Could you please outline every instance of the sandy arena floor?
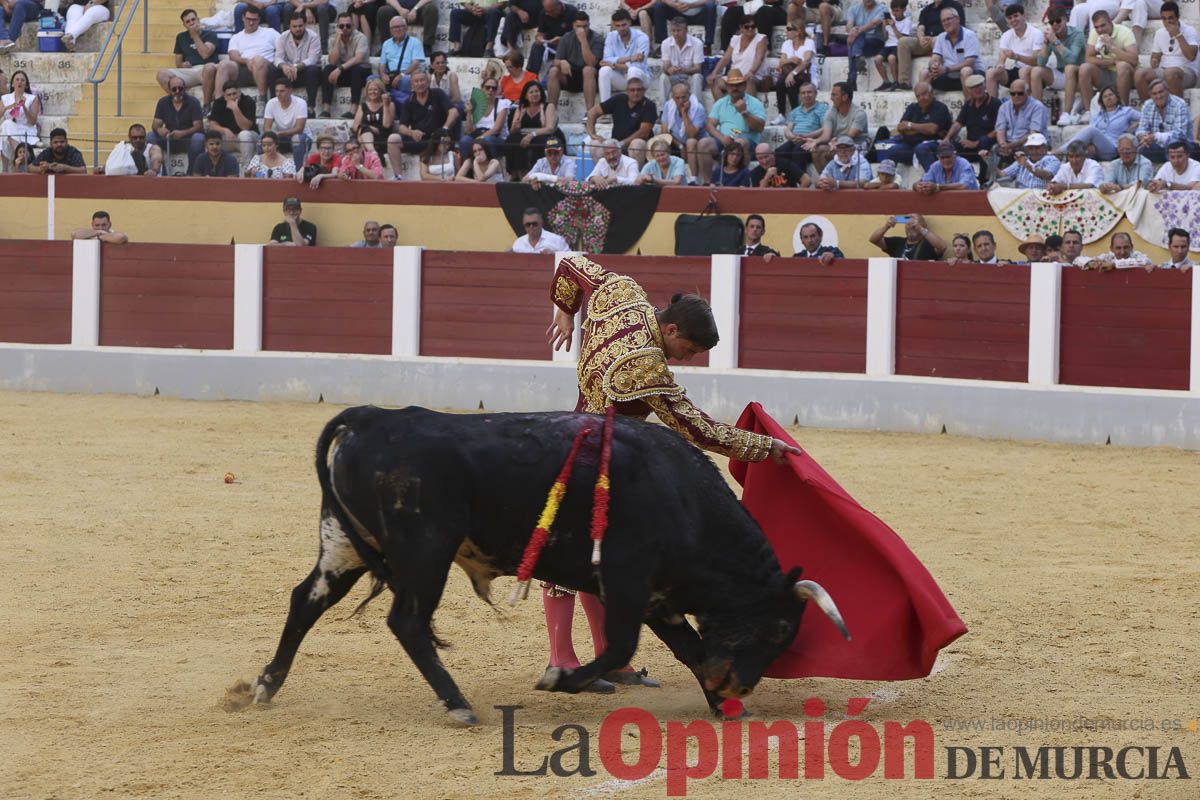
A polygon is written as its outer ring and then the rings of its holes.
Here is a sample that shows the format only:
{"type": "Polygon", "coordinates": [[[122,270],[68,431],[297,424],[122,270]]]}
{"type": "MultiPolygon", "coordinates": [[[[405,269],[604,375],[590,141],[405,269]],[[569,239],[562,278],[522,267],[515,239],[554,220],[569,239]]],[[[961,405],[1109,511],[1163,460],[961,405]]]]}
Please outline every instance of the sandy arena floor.
{"type": "MultiPolygon", "coordinates": [[[[561,746],[549,732],[572,721],[592,731],[592,768],[600,768],[595,734],[605,713],[621,705],[640,704],[664,720],[702,717],[703,703],[691,677],[647,631],[638,658],[667,688],[573,697],[532,691],[546,656],[540,601],[495,611],[479,603],[456,568],[436,622],[455,647],[442,656],[485,724],[470,730],[453,727],[385,625],[386,598],[352,621],[344,618],[365,592],[365,581],[311,632],[275,704],[230,714],[220,707],[226,687],[254,676],[273,653],[292,587],[311,569],[317,550],[318,491],[310,455],[321,425],[339,409],[326,405],[205,403],[149,398],[0,393],[2,548],[0,552],[0,798],[664,797],[667,786],[662,771],[633,786],[614,781],[602,769],[593,777],[505,777],[501,771],[502,727],[497,705],[517,703],[516,766],[528,770],[561,746]]],[[[864,717],[881,728],[884,720],[928,719],[937,731],[937,780],[893,781],[848,782],[829,773],[824,781],[695,781],[688,796],[912,798],[961,797],[1200,798],[1200,694],[1196,689],[1200,649],[1200,453],[798,429],[794,435],[854,496],[892,525],[927,565],[972,630],[942,654],[941,671],[926,680],[891,684],[832,681],[765,681],[749,703],[758,718],[803,720],[801,701],[818,694],[835,726],[850,696],[872,697],[864,717]],[[1179,746],[1193,781],[945,780],[946,746],[1142,745],[1179,746]],[[961,730],[1000,718],[1180,721],[1181,730],[1026,731],[961,730]]],[[[581,655],[590,646],[581,612],[576,618],[581,655]]],[[[511,579],[502,579],[496,597],[507,597],[511,579]]]]}

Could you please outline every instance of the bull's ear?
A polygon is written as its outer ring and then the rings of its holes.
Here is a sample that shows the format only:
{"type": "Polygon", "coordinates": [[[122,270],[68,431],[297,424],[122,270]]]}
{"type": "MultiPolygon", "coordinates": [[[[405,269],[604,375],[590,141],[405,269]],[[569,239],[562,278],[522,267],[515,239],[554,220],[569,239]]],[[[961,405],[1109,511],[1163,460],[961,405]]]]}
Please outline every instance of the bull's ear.
{"type": "Polygon", "coordinates": [[[793,584],[800,579],[803,569],[802,567],[796,566],[789,570],[786,577],[786,584],[789,590],[790,591],[793,584]]]}

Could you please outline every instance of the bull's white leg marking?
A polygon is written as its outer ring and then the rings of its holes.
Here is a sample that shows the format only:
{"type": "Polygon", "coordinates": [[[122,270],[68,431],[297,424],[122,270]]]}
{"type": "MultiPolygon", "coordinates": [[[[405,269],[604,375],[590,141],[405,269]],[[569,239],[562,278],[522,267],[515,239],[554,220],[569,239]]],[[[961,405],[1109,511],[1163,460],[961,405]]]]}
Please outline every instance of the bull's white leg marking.
{"type": "Polygon", "coordinates": [[[346,534],[333,516],[324,516],[320,523],[320,551],[318,567],[321,573],[310,592],[309,599],[314,602],[320,601],[328,595],[329,589],[327,577],[337,577],[349,570],[361,567],[363,563],[346,534]]]}

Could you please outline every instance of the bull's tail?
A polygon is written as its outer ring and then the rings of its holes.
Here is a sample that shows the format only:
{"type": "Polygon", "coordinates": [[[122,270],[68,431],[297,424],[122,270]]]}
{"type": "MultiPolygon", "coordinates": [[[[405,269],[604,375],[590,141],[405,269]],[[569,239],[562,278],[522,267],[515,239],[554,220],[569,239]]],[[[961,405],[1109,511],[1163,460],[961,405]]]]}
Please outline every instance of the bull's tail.
{"type": "Polygon", "coordinates": [[[345,410],[329,421],[318,438],[316,449],[316,470],[322,493],[322,506],[331,512],[371,574],[372,582],[368,596],[355,608],[350,617],[357,615],[374,599],[381,594],[392,578],[391,573],[382,554],[362,539],[357,524],[342,504],[333,485],[329,461],[330,451],[336,439],[363,417],[378,410],[372,406],[360,406],[345,410]]]}

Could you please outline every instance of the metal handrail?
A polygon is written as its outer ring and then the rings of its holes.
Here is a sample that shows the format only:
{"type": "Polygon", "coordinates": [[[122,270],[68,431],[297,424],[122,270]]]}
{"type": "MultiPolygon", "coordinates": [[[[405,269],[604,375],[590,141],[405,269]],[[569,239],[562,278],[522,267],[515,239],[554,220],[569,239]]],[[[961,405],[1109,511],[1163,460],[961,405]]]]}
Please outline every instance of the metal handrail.
{"type": "Polygon", "coordinates": [[[123,44],[130,24],[140,4],[143,11],[143,53],[148,53],[148,39],[149,23],[148,12],[150,0],[121,0],[113,18],[114,22],[108,33],[100,52],[101,56],[97,60],[87,81],[93,85],[93,165],[99,164],[99,138],[98,121],[99,87],[108,77],[115,58],[117,65],[117,117],[122,115],[123,76],[122,61],[123,44]],[[125,16],[114,46],[109,50],[122,15],[127,5],[132,5],[125,16]],[[101,63],[104,69],[101,75],[101,63]]]}

